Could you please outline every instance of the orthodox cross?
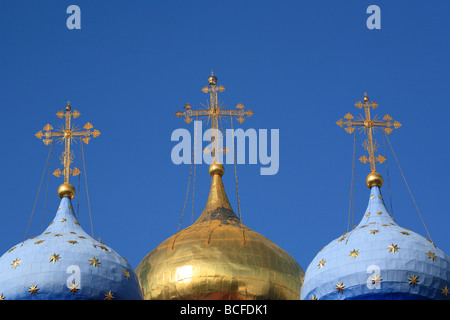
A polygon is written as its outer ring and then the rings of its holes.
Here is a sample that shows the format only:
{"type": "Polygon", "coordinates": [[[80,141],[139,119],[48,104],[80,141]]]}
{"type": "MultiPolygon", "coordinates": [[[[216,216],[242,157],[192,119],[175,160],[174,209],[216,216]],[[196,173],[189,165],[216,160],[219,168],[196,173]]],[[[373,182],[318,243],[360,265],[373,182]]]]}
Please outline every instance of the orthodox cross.
{"type": "Polygon", "coordinates": [[[191,106],[187,103],[184,107],[184,111],[178,111],[174,114],[178,117],[185,117],[184,121],[189,124],[193,119],[192,117],[208,116],[211,121],[212,137],[212,153],[214,162],[219,162],[218,154],[215,153],[215,150],[219,150],[220,141],[214,137],[218,137],[219,125],[219,118],[225,116],[236,116],[239,123],[245,122],[245,116],[249,117],[253,115],[253,113],[250,109],[245,110],[245,107],[240,102],[236,107],[236,109],[224,109],[219,106],[218,99],[218,92],[222,92],[225,91],[225,87],[221,85],[217,86],[217,78],[211,71],[211,75],[208,79],[209,85],[202,88],[202,92],[211,94],[209,104],[205,109],[193,110],[191,106]]]}
{"type": "Polygon", "coordinates": [[[366,93],[364,93],[364,102],[358,101],[355,105],[357,108],[365,110],[365,118],[361,114],[359,119],[355,120],[353,116],[348,112],[344,117],[345,121],[340,119],[335,123],[341,127],[345,125],[345,129],[349,134],[354,133],[355,127],[366,134],[368,138],[364,141],[363,146],[369,154],[368,159],[365,155],[359,159],[361,162],[365,163],[369,162],[371,167],[371,171],[375,173],[375,163],[377,162],[382,163],[387,159],[379,154],[376,158],[375,153],[379,146],[373,138],[373,133],[377,127],[382,128],[388,135],[395,129],[399,128],[401,125],[398,121],[392,122],[392,117],[387,114],[382,118],[385,121],[377,120],[377,116],[371,119],[370,108],[374,109],[378,107],[378,104],[372,101],[370,102],[366,93]]]}
{"type": "Polygon", "coordinates": [[[79,130],[71,123],[72,118],[78,118],[81,114],[76,110],[72,111],[69,100],[64,111],[59,111],[56,115],[61,119],[65,116],[65,126],[60,126],[60,129],[52,133],[53,128],[49,123],[43,128],[44,132],[40,131],[35,134],[36,137],[40,139],[44,138],[43,141],[45,145],[50,145],[55,137],[60,142],[65,141],[65,149],[60,157],[61,163],[63,166],[63,172],[59,168],[52,173],[56,176],[64,175],[64,182],[69,184],[69,175],[77,176],[82,172],[77,168],[71,169],[70,166],[72,164],[74,156],[73,151],[71,148],[72,141],[77,138],[87,144],[92,137],[97,137],[101,133],[97,130],[90,131],[94,127],[88,122],[83,128],[86,130],[79,130]]]}

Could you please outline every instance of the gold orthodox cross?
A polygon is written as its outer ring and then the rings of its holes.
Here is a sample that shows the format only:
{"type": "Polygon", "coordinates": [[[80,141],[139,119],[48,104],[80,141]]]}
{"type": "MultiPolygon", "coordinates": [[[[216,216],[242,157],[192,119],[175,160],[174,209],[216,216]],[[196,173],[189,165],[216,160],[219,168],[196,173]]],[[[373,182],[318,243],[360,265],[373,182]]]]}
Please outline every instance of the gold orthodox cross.
{"type": "Polygon", "coordinates": [[[368,137],[363,144],[363,146],[369,154],[369,159],[365,155],[359,159],[361,162],[365,163],[369,162],[371,167],[371,171],[375,173],[375,163],[377,162],[382,163],[387,159],[379,154],[376,158],[375,153],[379,146],[373,138],[373,133],[377,127],[382,128],[388,135],[395,129],[399,128],[401,125],[398,121],[392,122],[393,119],[388,114],[383,117],[384,121],[378,120],[376,115],[372,120],[370,112],[370,108],[374,109],[378,107],[378,104],[372,101],[370,103],[366,92],[365,94],[363,102],[359,101],[354,105],[358,108],[365,110],[365,118],[361,115],[359,119],[355,120],[353,116],[349,113],[344,116],[345,121],[339,119],[336,123],[341,127],[346,126],[345,129],[349,134],[353,133],[356,128],[365,133],[368,137]]]}
{"type": "Polygon", "coordinates": [[[244,104],[239,103],[235,109],[224,109],[219,106],[218,99],[218,92],[222,92],[225,91],[225,87],[221,85],[217,86],[217,77],[215,77],[211,71],[211,75],[208,79],[209,85],[202,88],[202,92],[210,94],[210,100],[209,105],[205,109],[193,110],[189,104],[185,104],[183,112],[178,111],[174,114],[178,117],[185,117],[184,121],[189,124],[193,119],[195,117],[207,116],[211,121],[211,127],[213,131],[212,141],[212,153],[214,162],[219,162],[218,155],[214,151],[220,148],[220,141],[214,137],[218,137],[219,123],[219,118],[225,116],[236,116],[239,123],[245,122],[245,116],[249,117],[253,115],[253,113],[250,109],[245,110],[244,104]]]}
{"type": "Polygon", "coordinates": [[[72,164],[74,156],[71,147],[73,140],[77,138],[87,144],[92,137],[97,137],[101,133],[97,130],[90,130],[94,127],[88,122],[83,128],[86,130],[79,130],[74,126],[72,124],[71,120],[80,116],[80,113],[76,110],[72,111],[69,100],[64,111],[59,111],[56,115],[61,119],[65,116],[65,127],[61,126],[59,130],[52,132],[53,128],[49,123],[43,128],[44,132],[40,131],[35,134],[36,137],[40,139],[44,138],[43,141],[45,145],[50,145],[56,137],[60,142],[65,141],[65,149],[60,157],[61,163],[63,166],[63,172],[59,168],[52,173],[56,176],[64,175],[64,183],[69,183],[69,176],[71,175],[76,176],[82,172],[77,168],[71,169],[70,166],[72,164]]]}

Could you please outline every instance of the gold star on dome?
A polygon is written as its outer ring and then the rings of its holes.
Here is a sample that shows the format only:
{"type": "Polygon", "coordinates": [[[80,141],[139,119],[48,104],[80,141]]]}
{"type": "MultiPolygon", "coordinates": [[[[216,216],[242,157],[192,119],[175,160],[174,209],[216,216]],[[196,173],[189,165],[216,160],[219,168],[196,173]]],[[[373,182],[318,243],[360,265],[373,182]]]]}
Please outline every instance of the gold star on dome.
{"type": "Polygon", "coordinates": [[[446,284],[445,286],[443,286],[441,293],[442,295],[447,296],[448,294],[448,288],[446,284]]]}
{"type": "Polygon", "coordinates": [[[112,290],[108,291],[105,295],[104,301],[105,300],[110,300],[114,299],[114,295],[113,297],[114,294],[110,291],[112,290]]]}
{"type": "Polygon", "coordinates": [[[66,242],[73,244],[77,244],[78,242],[74,240],[69,240],[66,242]]]}
{"type": "Polygon", "coordinates": [[[71,289],[68,291],[73,294],[75,294],[79,289],[79,284],[76,284],[74,280],[71,285],[67,288],[71,289]]]}
{"type": "Polygon", "coordinates": [[[355,249],[351,251],[349,255],[351,258],[356,259],[354,258],[358,257],[359,253],[359,249],[355,249]]]}
{"type": "Polygon", "coordinates": [[[390,252],[391,252],[395,254],[395,252],[398,252],[400,248],[399,249],[398,245],[397,245],[392,244],[388,246],[389,253],[390,252]]]}
{"type": "Polygon", "coordinates": [[[318,300],[318,298],[314,295],[312,295],[311,298],[311,300],[318,300]]]}
{"type": "Polygon", "coordinates": [[[64,218],[60,219],[60,222],[64,222],[68,221],[64,218]]]}
{"type": "Polygon", "coordinates": [[[375,234],[379,232],[380,231],[376,229],[372,229],[371,231],[370,229],[370,234],[375,234]]]}
{"type": "Polygon", "coordinates": [[[343,283],[339,282],[338,283],[337,285],[336,283],[336,288],[340,294],[341,293],[344,291],[345,291],[345,285],[343,283]]]}
{"type": "Polygon", "coordinates": [[[97,246],[106,251],[108,251],[108,249],[104,246],[102,245],[97,246]]]}
{"type": "Polygon", "coordinates": [[[320,270],[323,266],[324,268],[325,262],[326,264],[326,259],[323,259],[319,262],[318,267],[320,270]]]}
{"type": "Polygon", "coordinates": [[[126,269],[124,267],[122,272],[125,278],[126,277],[128,279],[130,279],[131,276],[129,271],[126,269]]]}
{"type": "Polygon", "coordinates": [[[55,234],[54,236],[57,237],[61,237],[63,235],[59,234],[55,234]]]}
{"type": "Polygon", "coordinates": [[[39,244],[45,241],[46,240],[39,240],[35,242],[33,243],[35,244],[39,244]]]}
{"type": "Polygon", "coordinates": [[[418,284],[419,280],[418,279],[419,277],[414,274],[408,278],[409,282],[409,284],[413,286],[413,287],[418,284]]]}
{"type": "Polygon", "coordinates": [[[365,217],[369,217],[370,216],[370,212],[367,212],[365,215],[365,217]]]}
{"type": "Polygon", "coordinates": [[[434,253],[429,250],[429,251],[426,252],[426,253],[431,260],[434,261],[436,260],[436,256],[435,253],[434,253]]]}
{"type": "Polygon", "coordinates": [[[378,215],[382,215],[382,212],[380,211],[377,212],[378,215]]]}
{"type": "Polygon", "coordinates": [[[20,258],[16,258],[15,261],[14,259],[11,265],[11,268],[15,268],[14,269],[18,266],[20,265],[21,260],[20,258]]]}
{"type": "Polygon", "coordinates": [[[101,263],[100,264],[99,260],[94,257],[93,257],[89,259],[90,265],[93,265],[95,267],[99,267],[101,263]]]}
{"type": "Polygon", "coordinates": [[[60,255],[55,253],[52,255],[50,255],[49,260],[50,264],[51,262],[56,263],[58,260],[59,262],[60,256],[60,255]]]}
{"type": "Polygon", "coordinates": [[[5,296],[4,298],[3,294],[4,293],[0,294],[0,300],[5,300],[5,296]]]}
{"type": "Polygon", "coordinates": [[[381,278],[379,274],[375,274],[371,277],[372,283],[373,284],[378,285],[383,279],[381,278]]]}
{"type": "Polygon", "coordinates": [[[39,289],[37,285],[31,284],[33,285],[29,286],[29,290],[28,290],[30,293],[30,295],[36,295],[36,292],[37,294],[39,289]]]}

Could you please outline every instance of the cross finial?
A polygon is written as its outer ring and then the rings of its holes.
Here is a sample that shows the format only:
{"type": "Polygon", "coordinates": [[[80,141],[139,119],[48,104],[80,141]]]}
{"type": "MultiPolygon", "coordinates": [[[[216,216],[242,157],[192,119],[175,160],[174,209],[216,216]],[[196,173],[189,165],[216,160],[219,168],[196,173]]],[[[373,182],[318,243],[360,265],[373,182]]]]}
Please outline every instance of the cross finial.
{"type": "Polygon", "coordinates": [[[359,160],[364,163],[370,162],[371,172],[376,172],[375,162],[382,163],[387,159],[380,155],[375,158],[375,152],[377,151],[378,145],[373,138],[373,133],[377,127],[382,128],[388,135],[395,129],[399,128],[401,125],[398,121],[392,122],[392,118],[388,114],[383,117],[383,121],[377,120],[377,116],[371,119],[370,108],[374,109],[378,107],[378,104],[372,101],[370,101],[365,91],[363,102],[359,101],[354,105],[358,108],[365,110],[365,117],[361,115],[359,119],[355,120],[353,116],[349,113],[344,116],[345,122],[341,119],[336,122],[340,127],[346,126],[345,129],[350,134],[354,132],[355,128],[357,128],[367,134],[367,138],[364,142],[363,145],[370,157],[363,156],[359,160]]]}
{"type": "Polygon", "coordinates": [[[77,110],[71,111],[70,101],[68,101],[65,111],[59,111],[56,115],[60,118],[65,117],[65,126],[60,126],[60,128],[54,132],[52,132],[53,128],[49,123],[43,128],[44,132],[40,131],[35,134],[36,137],[40,139],[44,138],[43,141],[46,146],[52,144],[55,137],[57,138],[58,142],[65,142],[65,149],[60,158],[63,168],[62,172],[59,168],[52,173],[58,177],[62,175],[64,176],[64,182],[58,190],[60,197],[69,196],[73,198],[75,190],[69,182],[69,175],[77,176],[82,172],[77,168],[70,169],[74,157],[73,150],[71,150],[71,145],[75,138],[87,144],[92,137],[97,137],[101,133],[97,130],[90,130],[94,127],[88,122],[83,128],[86,130],[79,130],[71,124],[72,118],[80,117],[80,113],[77,110]]]}
{"type": "Polygon", "coordinates": [[[221,85],[217,86],[217,78],[211,71],[211,75],[208,79],[208,86],[202,87],[202,92],[210,94],[209,106],[206,106],[206,109],[194,110],[188,103],[184,107],[185,111],[178,111],[174,114],[178,117],[184,117],[185,123],[189,123],[194,119],[191,117],[198,117],[207,116],[211,121],[211,127],[213,131],[213,138],[212,138],[214,162],[219,162],[218,153],[214,151],[219,149],[220,140],[214,138],[218,136],[219,125],[219,118],[226,116],[236,116],[239,123],[241,123],[245,120],[244,116],[250,117],[254,114],[250,109],[245,110],[245,108],[240,102],[235,109],[223,109],[218,102],[218,92],[222,92],[225,91],[225,87],[221,85]]]}

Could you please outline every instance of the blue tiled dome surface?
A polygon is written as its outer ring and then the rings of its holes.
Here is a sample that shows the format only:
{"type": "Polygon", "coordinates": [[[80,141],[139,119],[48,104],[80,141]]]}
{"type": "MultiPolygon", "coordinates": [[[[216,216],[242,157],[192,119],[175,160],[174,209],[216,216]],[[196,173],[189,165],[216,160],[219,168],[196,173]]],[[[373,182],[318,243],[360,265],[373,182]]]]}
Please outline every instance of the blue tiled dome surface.
{"type": "Polygon", "coordinates": [[[53,221],[41,235],[26,240],[14,246],[0,257],[0,298],[7,300],[21,300],[25,299],[48,300],[68,300],[72,299],[91,300],[105,299],[122,300],[142,300],[142,295],[137,276],[127,261],[112,249],[104,244],[95,240],[84,231],[76,220],[70,199],[66,197],[61,200],[60,206],[53,221]]]}
{"type": "Polygon", "coordinates": [[[378,187],[372,187],[368,207],[360,223],[351,231],[334,240],[322,249],[311,262],[306,271],[301,293],[301,299],[337,300],[342,299],[449,299],[448,290],[450,286],[450,258],[430,241],[417,233],[405,228],[400,227],[386,209],[380,191],[378,187]]]}

